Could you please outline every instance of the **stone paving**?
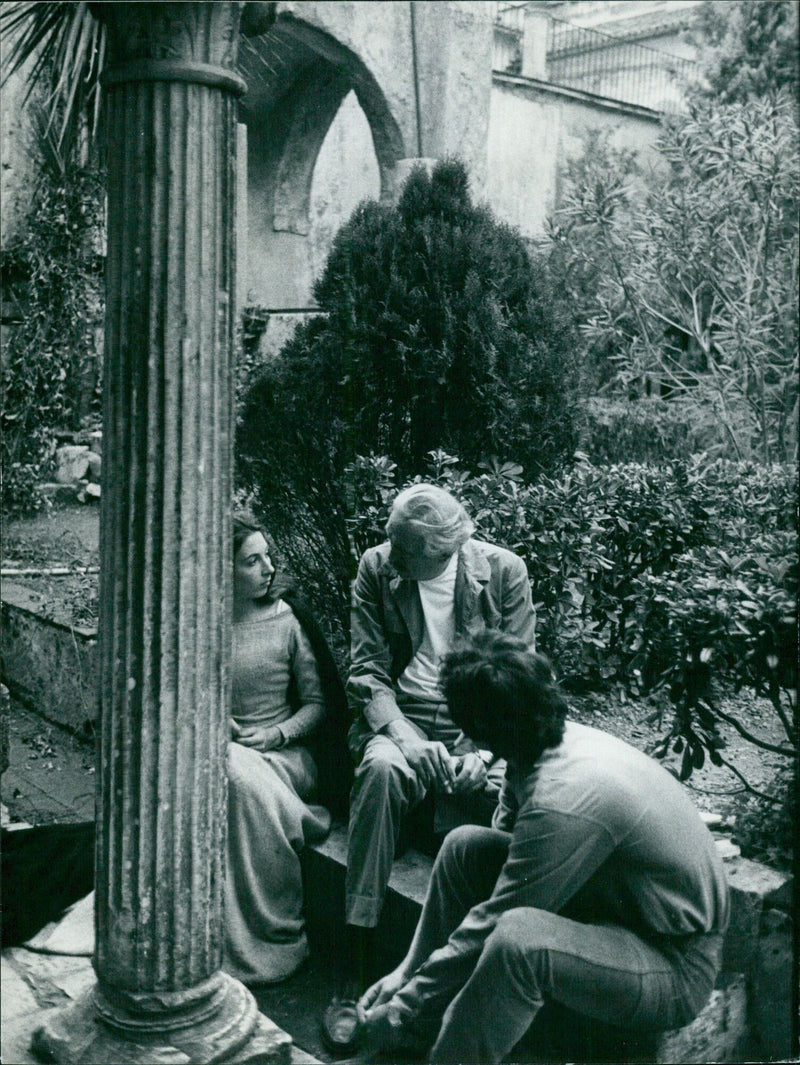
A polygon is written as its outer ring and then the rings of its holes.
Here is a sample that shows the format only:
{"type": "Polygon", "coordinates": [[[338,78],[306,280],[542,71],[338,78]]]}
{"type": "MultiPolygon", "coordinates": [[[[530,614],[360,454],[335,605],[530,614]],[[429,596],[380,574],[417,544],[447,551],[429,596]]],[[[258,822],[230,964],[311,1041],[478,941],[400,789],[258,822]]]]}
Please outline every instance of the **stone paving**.
{"type": "MultiPolygon", "coordinates": [[[[2,825],[9,830],[25,829],[32,824],[71,823],[94,818],[94,758],[92,745],[79,740],[14,702],[12,708],[9,732],[9,766],[2,776],[2,825]]],[[[42,1065],[31,1049],[32,1038],[49,1014],[68,1006],[92,986],[95,978],[90,957],[30,950],[22,947],[5,948],[0,957],[0,1061],[5,1065],[42,1065]]],[[[286,998],[280,1012],[291,1024],[298,1015],[307,1018],[312,1012],[300,989],[286,998]]],[[[312,1065],[320,1060],[298,1047],[292,1047],[292,1065],[312,1065]]],[[[327,984],[318,994],[329,995],[327,984]]]]}

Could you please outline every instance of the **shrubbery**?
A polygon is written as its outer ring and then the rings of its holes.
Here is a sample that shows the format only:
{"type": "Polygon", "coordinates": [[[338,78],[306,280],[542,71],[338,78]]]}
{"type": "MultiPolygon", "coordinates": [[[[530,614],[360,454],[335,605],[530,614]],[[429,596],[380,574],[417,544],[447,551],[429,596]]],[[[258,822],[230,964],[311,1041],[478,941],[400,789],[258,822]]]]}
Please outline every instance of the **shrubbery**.
{"type": "MultiPolygon", "coordinates": [[[[797,634],[795,602],[798,587],[797,540],[794,518],[796,478],[792,468],[697,458],[663,467],[628,464],[599,469],[585,460],[567,473],[525,487],[519,466],[488,462],[475,476],[461,469],[457,460],[440,452],[432,454],[430,476],[464,501],[476,521],[477,535],[516,550],[526,561],[539,614],[539,647],[555,661],[567,686],[574,689],[618,683],[637,693],[666,689],[677,714],[662,749],[678,740],[685,752],[683,771],[686,776],[707,756],[719,761],[716,696],[724,686],[745,686],[770,698],[786,730],[786,742],[772,748],[788,754],[797,737],[787,690],[795,687],[797,634]]],[[[358,459],[351,472],[357,491],[348,528],[359,550],[380,540],[395,488],[395,468],[384,458],[358,459]]]]}
{"type": "Polygon", "coordinates": [[[42,504],[36,489],[54,449],[54,429],[76,430],[99,418],[101,339],[104,308],[102,239],[103,213],[103,182],[101,173],[62,157],[42,130],[42,145],[51,149],[43,154],[31,207],[22,234],[3,251],[3,291],[14,295],[23,313],[22,321],[14,327],[5,346],[2,377],[3,403],[2,427],[3,507],[7,511],[36,509],[42,504]]]}
{"type": "MultiPolygon", "coordinates": [[[[664,120],[657,144],[658,166],[646,175],[628,152],[613,151],[601,138],[589,141],[585,155],[570,165],[562,204],[549,221],[550,269],[568,298],[583,337],[590,376],[607,391],[612,387],[621,399],[656,394],[694,409],[699,427],[717,426],[736,458],[759,457],[763,463],[797,461],[798,379],[798,209],[800,202],[797,111],[795,98],[785,89],[776,94],[719,105],[711,102],[664,120]]],[[[756,10],[780,6],[747,3],[739,7],[756,10]]]]}
{"type": "MultiPolygon", "coordinates": [[[[528,477],[568,464],[577,445],[580,410],[576,335],[547,276],[529,255],[521,235],[470,201],[466,171],[459,162],[440,162],[429,176],[421,167],[412,172],[395,207],[364,202],[338,234],[315,292],[322,314],[299,327],[292,339],[252,382],[241,405],[237,436],[238,483],[259,493],[264,516],[308,592],[345,630],[349,582],[355,571],[347,537],[346,501],[355,491],[346,467],[362,452],[390,454],[404,477],[420,470],[430,449],[449,448],[473,464],[492,453],[520,459],[528,477]]],[[[256,313],[243,324],[243,351],[261,324],[256,313]]]]}
{"type": "Polygon", "coordinates": [[[654,396],[631,401],[604,397],[590,397],[585,404],[586,420],[581,448],[596,465],[608,465],[627,462],[655,464],[687,459],[691,455],[702,452],[730,458],[735,457],[718,423],[710,418],[702,419],[692,404],[688,404],[677,397],[667,400],[654,396]]]}

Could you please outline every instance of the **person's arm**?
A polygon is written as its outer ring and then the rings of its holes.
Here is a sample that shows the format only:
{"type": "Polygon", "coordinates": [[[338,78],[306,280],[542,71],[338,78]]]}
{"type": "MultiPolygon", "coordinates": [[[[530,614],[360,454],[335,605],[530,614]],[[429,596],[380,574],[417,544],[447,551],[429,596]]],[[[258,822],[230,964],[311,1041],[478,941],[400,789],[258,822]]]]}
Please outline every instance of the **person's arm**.
{"type": "Polygon", "coordinates": [[[384,734],[394,742],[426,787],[437,784],[447,791],[451,790],[456,775],[451,757],[443,743],[426,739],[407,719],[398,706],[391,674],[392,655],[387,636],[375,556],[368,553],[361,559],[353,590],[351,625],[351,664],[347,688],[354,709],[360,712],[373,732],[384,734]]]}
{"type": "Polygon", "coordinates": [[[518,556],[512,555],[504,574],[500,607],[502,618],[502,631],[523,640],[531,649],[535,651],[536,616],[532,601],[530,582],[525,564],[518,556]]]}
{"type": "Polygon", "coordinates": [[[518,907],[532,907],[558,913],[613,852],[614,843],[610,833],[599,824],[584,817],[541,809],[527,810],[523,806],[517,818],[508,857],[490,898],[472,909],[444,946],[434,952],[384,1008],[391,1008],[400,1025],[412,1019],[439,1016],[472,973],[485,943],[503,912],[518,907]]]}
{"type": "Polygon", "coordinates": [[[283,738],[283,745],[287,745],[298,741],[312,734],[323,720],[326,712],[323,692],[315,655],[310,642],[296,618],[293,618],[293,628],[289,642],[290,668],[296,684],[299,702],[298,710],[289,718],[276,726],[283,738]]]}
{"type": "Polygon", "coordinates": [[[492,817],[492,828],[496,830],[511,833],[513,831],[518,809],[517,799],[509,780],[507,771],[503,779],[497,804],[492,817]]]}
{"type": "Polygon", "coordinates": [[[348,696],[355,711],[362,714],[370,728],[375,732],[383,731],[390,722],[405,719],[397,704],[391,674],[391,651],[386,637],[380,591],[380,582],[375,567],[375,560],[366,555],[360,561],[353,589],[351,619],[351,662],[347,685],[348,696]]]}

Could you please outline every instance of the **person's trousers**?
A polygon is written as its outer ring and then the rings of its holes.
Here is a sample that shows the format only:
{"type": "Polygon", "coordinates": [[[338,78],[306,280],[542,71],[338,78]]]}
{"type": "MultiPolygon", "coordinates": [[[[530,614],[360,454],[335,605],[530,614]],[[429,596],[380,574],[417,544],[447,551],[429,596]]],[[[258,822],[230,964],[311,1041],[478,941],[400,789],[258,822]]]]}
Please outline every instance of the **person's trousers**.
{"type": "MultiPolygon", "coordinates": [[[[484,944],[478,960],[449,1005],[434,995],[413,1024],[416,1032],[431,1037],[438,1030],[430,1056],[431,1062],[500,1062],[524,1036],[545,1001],[553,1001],[581,1015],[622,1029],[659,1031],[683,1026],[696,1016],[710,996],[718,968],[723,936],[716,934],[644,939],[631,930],[614,924],[585,924],[524,904],[525,884],[520,885],[520,905],[505,912],[484,944]]],[[[405,965],[411,973],[444,944],[472,907],[489,896],[507,855],[510,836],[488,829],[465,827],[451,832],[437,858],[423,912],[405,965]]]]}
{"type": "MultiPolygon", "coordinates": [[[[394,742],[382,734],[372,734],[363,746],[351,793],[348,835],[348,856],[346,878],[346,922],[350,925],[371,928],[377,925],[402,827],[408,813],[423,800],[427,791],[394,742]]],[[[499,790],[498,772],[502,777],[505,763],[498,763],[489,773],[485,793],[474,797],[437,796],[437,828],[447,829],[465,821],[489,824],[499,790]]],[[[449,730],[437,730],[430,738],[441,739],[450,750],[460,733],[452,724],[449,730]]]]}

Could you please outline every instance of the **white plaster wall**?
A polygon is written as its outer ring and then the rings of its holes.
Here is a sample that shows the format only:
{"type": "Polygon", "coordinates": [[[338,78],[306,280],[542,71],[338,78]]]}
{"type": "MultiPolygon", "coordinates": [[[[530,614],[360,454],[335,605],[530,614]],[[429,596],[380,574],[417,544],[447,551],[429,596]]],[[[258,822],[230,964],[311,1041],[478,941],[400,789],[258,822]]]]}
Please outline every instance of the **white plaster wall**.
{"type": "Polygon", "coordinates": [[[334,236],[358,203],[367,198],[378,198],[380,191],[379,169],[369,126],[353,92],[345,97],[326,135],[317,157],[312,179],[309,202],[309,231],[301,235],[273,228],[274,192],[255,141],[264,127],[248,133],[249,158],[246,254],[241,258],[247,279],[241,290],[244,304],[265,306],[268,310],[313,308],[313,283],[324,267],[334,236]]]}
{"type": "Polygon", "coordinates": [[[367,120],[352,91],[345,98],[326,136],[318,156],[312,181],[309,207],[308,274],[310,286],[319,277],[324,267],[334,238],[338,230],[349,218],[356,206],[365,199],[378,199],[380,195],[380,176],[371,133],[367,120]]]}
{"type": "Polygon", "coordinates": [[[570,158],[580,155],[588,132],[595,129],[610,130],[610,142],[614,147],[635,150],[644,166],[656,162],[652,147],[659,130],[659,122],[614,108],[598,107],[556,92],[542,90],[519,81],[496,78],[492,92],[488,138],[488,168],[487,201],[499,219],[519,228],[524,237],[536,240],[543,236],[545,218],[558,206],[565,163],[570,158]]]}

